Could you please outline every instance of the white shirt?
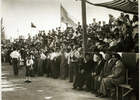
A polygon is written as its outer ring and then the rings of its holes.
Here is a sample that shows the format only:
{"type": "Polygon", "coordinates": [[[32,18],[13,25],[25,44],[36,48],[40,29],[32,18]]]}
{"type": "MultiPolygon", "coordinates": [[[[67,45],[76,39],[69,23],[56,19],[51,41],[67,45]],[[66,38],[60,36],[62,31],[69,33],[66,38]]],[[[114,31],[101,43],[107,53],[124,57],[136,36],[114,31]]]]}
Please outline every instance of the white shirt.
{"type": "Polygon", "coordinates": [[[74,55],[77,59],[78,57],[79,59],[80,55],[79,51],[75,50],[70,52],[70,57],[74,57],[74,55]]]}
{"type": "Polygon", "coordinates": [[[43,52],[41,55],[41,59],[44,60],[46,59],[46,56],[43,52]]]}
{"type": "Polygon", "coordinates": [[[28,66],[32,66],[34,62],[33,61],[32,59],[28,60],[26,62],[27,67],[28,66]]]}
{"type": "Polygon", "coordinates": [[[96,62],[97,62],[96,58],[97,56],[95,53],[93,56],[93,61],[96,62]]]}
{"type": "Polygon", "coordinates": [[[17,60],[20,56],[19,52],[15,51],[13,51],[10,55],[11,58],[17,58],[17,60]]]}
{"type": "Polygon", "coordinates": [[[77,49],[74,53],[74,56],[77,58],[81,57],[80,56],[79,50],[78,52],[77,49]]]}
{"type": "Polygon", "coordinates": [[[112,59],[111,58],[108,62],[108,64],[109,64],[112,59]]]}
{"type": "Polygon", "coordinates": [[[101,62],[101,59],[98,63],[98,66],[101,62]]]}
{"type": "Polygon", "coordinates": [[[116,66],[120,61],[119,59],[116,63],[116,66]]]}
{"type": "Polygon", "coordinates": [[[50,54],[50,60],[53,60],[56,56],[57,58],[57,54],[54,52],[50,54]]]}

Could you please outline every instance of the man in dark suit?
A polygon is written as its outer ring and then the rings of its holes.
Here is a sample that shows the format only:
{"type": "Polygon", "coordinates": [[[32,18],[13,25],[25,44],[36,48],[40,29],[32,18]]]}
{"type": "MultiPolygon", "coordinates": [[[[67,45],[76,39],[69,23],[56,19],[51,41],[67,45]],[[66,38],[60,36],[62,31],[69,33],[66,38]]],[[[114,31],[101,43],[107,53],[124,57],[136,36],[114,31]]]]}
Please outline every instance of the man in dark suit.
{"type": "MultiPolygon", "coordinates": [[[[99,75],[103,67],[105,62],[104,59],[103,59],[101,54],[96,54],[96,58],[97,64],[93,65],[96,67],[93,67],[91,74],[87,75],[86,80],[86,90],[87,92],[92,90],[91,85],[91,83],[93,83],[92,85],[94,85],[94,81],[95,76],[99,75]]],[[[93,87],[93,89],[94,89],[94,88],[93,87]]]]}
{"type": "Polygon", "coordinates": [[[85,84],[86,76],[91,73],[91,69],[92,71],[94,64],[94,60],[93,62],[90,58],[90,54],[86,53],[85,55],[86,61],[85,62],[80,69],[81,69],[80,72],[75,79],[73,86],[74,88],[72,89],[77,89],[78,86],[80,88],[77,90],[82,90],[83,85],[85,84]]]}

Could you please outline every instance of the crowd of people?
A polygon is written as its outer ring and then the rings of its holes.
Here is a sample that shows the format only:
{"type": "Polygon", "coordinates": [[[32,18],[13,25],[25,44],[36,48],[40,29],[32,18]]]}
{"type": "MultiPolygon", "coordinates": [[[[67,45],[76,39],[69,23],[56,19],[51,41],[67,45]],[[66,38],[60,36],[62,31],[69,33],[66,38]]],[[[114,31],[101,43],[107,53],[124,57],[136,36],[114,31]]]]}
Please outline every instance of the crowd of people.
{"type": "Polygon", "coordinates": [[[2,46],[2,52],[1,54],[2,58],[2,62],[8,62],[13,65],[14,75],[18,75],[18,69],[26,65],[26,82],[31,82],[31,77],[41,76],[46,75],[46,78],[51,77],[55,79],[60,78],[64,80],[69,77],[69,82],[73,82],[73,89],[83,90],[83,86],[86,82],[86,91],[91,91],[97,95],[95,96],[102,97],[107,97],[109,89],[113,89],[117,85],[123,83],[125,80],[125,69],[123,64],[120,60],[120,55],[112,52],[138,52],[139,45],[138,40],[138,16],[134,15],[132,20],[130,19],[128,14],[121,13],[121,15],[116,20],[110,13],[109,18],[109,23],[107,24],[103,21],[102,26],[100,20],[97,24],[95,17],[92,24],[87,25],[87,44],[88,52],[83,56],[83,46],[82,31],[82,27],[79,22],[76,29],[67,26],[66,30],[62,31],[60,27],[56,28],[56,30],[52,29],[46,36],[45,31],[41,31],[36,35],[32,37],[30,36],[26,39],[21,38],[17,39],[13,42],[7,47],[2,46]]]}

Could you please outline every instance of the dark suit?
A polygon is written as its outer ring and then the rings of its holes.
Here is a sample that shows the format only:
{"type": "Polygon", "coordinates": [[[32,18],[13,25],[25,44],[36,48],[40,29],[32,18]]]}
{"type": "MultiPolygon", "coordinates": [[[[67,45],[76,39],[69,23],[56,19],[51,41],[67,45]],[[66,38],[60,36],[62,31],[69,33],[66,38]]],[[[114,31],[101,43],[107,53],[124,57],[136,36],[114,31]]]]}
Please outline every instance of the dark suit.
{"type": "Polygon", "coordinates": [[[75,81],[73,85],[76,89],[76,87],[82,88],[85,82],[86,78],[87,75],[91,73],[91,71],[94,66],[94,61],[90,60],[91,61],[88,61],[82,65],[84,66],[80,67],[82,68],[80,69],[85,71],[83,73],[79,73],[75,79],[75,81]]]}
{"type": "Polygon", "coordinates": [[[104,66],[105,61],[103,59],[101,62],[94,65],[96,67],[93,67],[92,71],[88,76],[87,74],[86,81],[86,88],[90,90],[91,90],[91,82],[93,87],[94,85],[94,80],[95,76],[99,75],[101,71],[104,66]],[[92,76],[91,73],[96,73],[96,75],[92,76]],[[92,82],[93,82],[93,83],[92,84],[92,82]]]}

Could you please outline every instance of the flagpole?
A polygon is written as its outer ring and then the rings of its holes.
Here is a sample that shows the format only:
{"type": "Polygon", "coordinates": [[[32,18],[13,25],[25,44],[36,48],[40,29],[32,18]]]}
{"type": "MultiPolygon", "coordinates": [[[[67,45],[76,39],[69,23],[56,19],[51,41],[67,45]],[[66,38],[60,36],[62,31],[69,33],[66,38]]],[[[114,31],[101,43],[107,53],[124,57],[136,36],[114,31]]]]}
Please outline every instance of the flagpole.
{"type": "Polygon", "coordinates": [[[32,26],[31,28],[31,37],[32,35],[32,26]]]}
{"type": "Polygon", "coordinates": [[[17,31],[17,36],[19,42],[19,28],[17,31]]]}
{"type": "Polygon", "coordinates": [[[61,21],[61,2],[60,5],[60,30],[62,26],[61,21]]]}

